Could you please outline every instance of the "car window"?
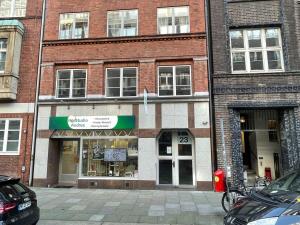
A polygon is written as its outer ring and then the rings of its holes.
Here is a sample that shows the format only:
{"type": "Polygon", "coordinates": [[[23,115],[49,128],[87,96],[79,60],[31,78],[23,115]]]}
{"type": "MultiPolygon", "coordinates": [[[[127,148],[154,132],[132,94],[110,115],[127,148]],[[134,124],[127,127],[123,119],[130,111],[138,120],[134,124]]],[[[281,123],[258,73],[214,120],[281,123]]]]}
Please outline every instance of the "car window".
{"type": "Polygon", "coordinates": [[[18,193],[22,195],[22,194],[26,193],[26,190],[19,184],[13,184],[13,186],[17,191],[18,193]]]}
{"type": "Polygon", "coordinates": [[[294,192],[297,187],[297,184],[299,187],[299,175],[296,173],[292,173],[290,174],[285,176],[272,183],[266,188],[264,190],[265,192],[269,192],[271,194],[276,191],[290,191],[291,187],[292,187],[294,192]]]}
{"type": "Polygon", "coordinates": [[[296,176],[292,183],[290,185],[288,189],[295,192],[299,192],[300,194],[300,176],[298,176],[300,175],[296,176]]]}
{"type": "Polygon", "coordinates": [[[17,193],[15,189],[10,185],[2,185],[4,186],[0,186],[0,191],[2,194],[4,199],[5,199],[9,201],[13,199],[15,197],[17,197],[17,193]]]}

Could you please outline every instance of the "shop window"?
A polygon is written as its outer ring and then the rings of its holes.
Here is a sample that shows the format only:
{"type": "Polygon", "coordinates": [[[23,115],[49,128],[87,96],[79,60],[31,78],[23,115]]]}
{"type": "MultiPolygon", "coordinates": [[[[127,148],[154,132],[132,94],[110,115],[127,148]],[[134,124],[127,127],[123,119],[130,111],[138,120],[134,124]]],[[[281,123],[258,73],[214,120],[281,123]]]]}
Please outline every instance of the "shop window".
{"type": "Polygon", "coordinates": [[[232,72],[244,72],[248,73],[253,72],[284,71],[283,58],[281,36],[279,28],[268,28],[266,29],[256,29],[234,30],[230,31],[231,53],[232,68],[232,72]]]}
{"type": "Polygon", "coordinates": [[[0,0],[0,18],[13,17],[24,17],[26,13],[26,7],[27,1],[25,0],[0,0]]]}
{"type": "Polygon", "coordinates": [[[110,11],[107,13],[108,21],[108,37],[132,36],[134,36],[138,35],[138,10],[120,10],[118,11],[110,11]]]}
{"type": "Polygon", "coordinates": [[[94,176],[117,177],[127,177],[138,178],[138,139],[135,138],[131,139],[116,138],[112,139],[88,140],[83,140],[82,161],[82,176],[94,176]]]}
{"type": "Polygon", "coordinates": [[[163,66],[158,68],[159,84],[159,96],[184,96],[191,95],[191,67],[189,66],[163,66]]]}
{"type": "Polygon", "coordinates": [[[57,98],[84,98],[86,95],[86,75],[87,71],[85,70],[73,69],[75,70],[59,70],[57,74],[57,89],[56,94],[57,98]]]}
{"type": "Polygon", "coordinates": [[[7,154],[15,154],[19,152],[20,139],[21,131],[20,133],[21,125],[21,120],[7,119],[3,120],[2,118],[0,121],[0,153],[7,154]]]}
{"type": "Polygon", "coordinates": [[[60,28],[59,39],[79,39],[88,38],[88,30],[89,24],[88,26],[89,13],[67,13],[65,14],[61,14],[60,17],[60,28]]]}
{"type": "Polygon", "coordinates": [[[108,68],[106,72],[106,97],[132,97],[137,95],[137,68],[108,68]]]}
{"type": "Polygon", "coordinates": [[[158,33],[161,34],[171,34],[188,33],[190,32],[189,15],[189,7],[185,6],[181,7],[177,7],[159,8],[157,12],[158,22],[157,20],[158,26],[158,33]]]}
{"type": "Polygon", "coordinates": [[[0,38],[0,73],[4,73],[5,69],[6,60],[7,48],[7,39],[2,38],[1,40],[0,38]]]}

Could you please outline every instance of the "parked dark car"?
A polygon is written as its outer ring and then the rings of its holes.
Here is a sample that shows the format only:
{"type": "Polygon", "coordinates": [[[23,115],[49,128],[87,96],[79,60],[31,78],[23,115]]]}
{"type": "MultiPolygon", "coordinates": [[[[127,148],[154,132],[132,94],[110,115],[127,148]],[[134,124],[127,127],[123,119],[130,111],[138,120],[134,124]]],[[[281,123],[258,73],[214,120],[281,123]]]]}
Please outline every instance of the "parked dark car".
{"type": "Polygon", "coordinates": [[[37,201],[36,194],[31,190],[20,182],[20,179],[17,179],[5,176],[0,176],[0,225],[33,225],[38,223],[40,211],[37,205],[37,201]]]}
{"type": "Polygon", "coordinates": [[[300,225],[300,170],[297,170],[273,182],[267,187],[260,191],[252,191],[247,197],[243,198],[236,202],[232,209],[228,212],[224,218],[224,224],[227,225],[300,225]]]}

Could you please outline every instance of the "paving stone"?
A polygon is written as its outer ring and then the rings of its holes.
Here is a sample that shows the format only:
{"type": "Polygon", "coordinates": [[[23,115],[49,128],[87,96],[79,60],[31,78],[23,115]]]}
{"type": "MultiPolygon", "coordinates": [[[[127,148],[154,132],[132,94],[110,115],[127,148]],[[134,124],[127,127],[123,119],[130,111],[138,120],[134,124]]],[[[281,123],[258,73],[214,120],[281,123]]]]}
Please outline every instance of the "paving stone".
{"type": "Polygon", "coordinates": [[[122,217],[120,222],[123,223],[138,223],[139,221],[139,216],[132,216],[126,215],[128,216],[124,216],[122,217]]]}
{"type": "Polygon", "coordinates": [[[165,216],[158,217],[158,223],[161,224],[177,224],[177,218],[178,217],[174,216],[167,215],[165,216]]]}
{"type": "Polygon", "coordinates": [[[106,202],[104,206],[107,207],[115,207],[120,206],[120,202],[107,202],[107,204],[106,202]]]}
{"type": "Polygon", "coordinates": [[[102,220],[104,217],[104,215],[92,215],[89,219],[89,221],[93,221],[98,222],[102,221],[102,220]]]}
{"type": "Polygon", "coordinates": [[[157,211],[158,210],[163,211],[164,210],[164,206],[162,205],[151,205],[150,208],[150,210],[157,211]]]}
{"type": "Polygon", "coordinates": [[[103,219],[101,220],[104,222],[120,222],[122,217],[123,216],[117,215],[105,215],[103,219]]]}
{"type": "Polygon", "coordinates": [[[70,206],[69,210],[84,210],[86,207],[86,205],[75,205],[71,207],[70,206]]]}
{"type": "Polygon", "coordinates": [[[149,210],[148,212],[148,216],[164,216],[165,215],[165,211],[163,210],[149,210]]]}
{"type": "Polygon", "coordinates": [[[66,199],[66,203],[77,203],[81,201],[81,199],[78,199],[72,198],[67,200],[66,199]]]}
{"type": "Polygon", "coordinates": [[[156,224],[158,223],[158,217],[148,216],[141,216],[139,219],[139,223],[143,223],[156,224]]]}

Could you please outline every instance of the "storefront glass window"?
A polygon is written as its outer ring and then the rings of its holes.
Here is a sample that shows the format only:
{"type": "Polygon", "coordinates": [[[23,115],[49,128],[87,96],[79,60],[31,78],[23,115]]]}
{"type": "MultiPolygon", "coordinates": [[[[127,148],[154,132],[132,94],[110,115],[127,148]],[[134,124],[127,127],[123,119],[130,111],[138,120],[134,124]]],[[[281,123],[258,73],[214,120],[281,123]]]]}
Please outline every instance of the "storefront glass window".
{"type": "Polygon", "coordinates": [[[86,140],[83,141],[82,160],[82,176],[99,176],[122,177],[138,177],[138,139],[115,139],[86,140]]]}

